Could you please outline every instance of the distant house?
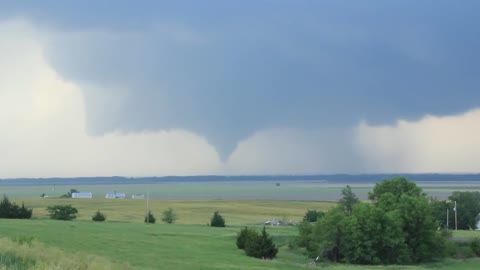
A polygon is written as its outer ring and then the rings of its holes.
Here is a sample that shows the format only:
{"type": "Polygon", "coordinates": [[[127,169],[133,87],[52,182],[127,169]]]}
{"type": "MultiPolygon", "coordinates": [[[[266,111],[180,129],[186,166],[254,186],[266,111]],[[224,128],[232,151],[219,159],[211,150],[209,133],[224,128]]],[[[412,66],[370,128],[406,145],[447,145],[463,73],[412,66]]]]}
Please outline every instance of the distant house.
{"type": "Polygon", "coordinates": [[[93,193],[91,192],[75,192],[77,193],[72,193],[72,198],[87,199],[92,199],[93,197],[93,193]]]}
{"type": "Polygon", "coordinates": [[[126,193],[120,193],[113,191],[115,192],[112,192],[106,193],[105,198],[110,199],[126,198],[126,193]]]}
{"type": "Polygon", "coordinates": [[[134,199],[144,199],[145,197],[145,195],[141,194],[135,194],[137,195],[132,195],[131,198],[134,199]]]}

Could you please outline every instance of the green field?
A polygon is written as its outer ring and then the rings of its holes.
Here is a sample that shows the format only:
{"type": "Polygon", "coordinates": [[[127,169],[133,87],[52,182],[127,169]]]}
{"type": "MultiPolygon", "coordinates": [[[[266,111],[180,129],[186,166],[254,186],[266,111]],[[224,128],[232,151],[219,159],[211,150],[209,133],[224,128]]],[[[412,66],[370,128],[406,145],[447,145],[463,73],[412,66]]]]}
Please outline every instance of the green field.
{"type": "MultiPolygon", "coordinates": [[[[272,218],[285,219],[299,221],[307,209],[327,210],[335,204],[327,202],[301,201],[272,201],[188,200],[150,200],[151,207],[158,220],[161,212],[171,206],[179,217],[178,223],[172,225],[162,224],[147,225],[142,222],[145,211],[145,200],[117,200],[99,199],[87,200],[38,198],[25,200],[26,206],[34,208],[34,218],[30,220],[0,220],[0,238],[5,239],[31,237],[50,248],[60,249],[66,254],[82,258],[94,255],[95,260],[103,263],[99,266],[80,269],[109,269],[108,264],[126,266],[132,269],[278,269],[311,269],[316,268],[308,265],[309,260],[298,251],[288,249],[288,242],[298,234],[296,226],[282,227],[268,227],[268,232],[272,234],[276,243],[281,247],[277,260],[263,261],[247,257],[235,245],[235,235],[244,225],[257,224],[252,226],[260,227],[260,223],[272,218]],[[44,208],[48,205],[70,203],[81,211],[77,221],[57,221],[48,219],[44,208]],[[213,228],[206,225],[214,210],[220,210],[227,223],[227,228],[213,228]],[[90,217],[98,209],[106,213],[108,221],[104,223],[97,223],[90,221],[90,217]]],[[[470,259],[468,260],[447,260],[436,263],[417,266],[397,266],[381,267],[338,265],[328,264],[328,269],[480,269],[480,260],[470,259]]],[[[480,232],[457,232],[454,236],[462,239],[480,236],[480,232]]],[[[0,242],[0,257],[3,251],[0,242]]]]}

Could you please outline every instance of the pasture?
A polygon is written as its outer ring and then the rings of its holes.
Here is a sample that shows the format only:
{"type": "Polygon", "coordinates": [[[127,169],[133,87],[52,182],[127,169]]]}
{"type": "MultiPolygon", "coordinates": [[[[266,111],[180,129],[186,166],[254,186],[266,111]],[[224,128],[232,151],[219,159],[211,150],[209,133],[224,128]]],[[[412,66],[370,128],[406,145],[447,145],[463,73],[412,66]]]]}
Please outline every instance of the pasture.
{"type": "MultiPolygon", "coordinates": [[[[278,187],[275,182],[251,182],[217,183],[202,182],[198,183],[170,183],[150,185],[99,185],[55,186],[53,192],[50,186],[0,186],[0,191],[18,203],[24,202],[26,207],[33,208],[33,218],[29,220],[0,220],[0,241],[6,243],[11,239],[33,238],[35,243],[32,247],[18,246],[18,250],[45,260],[54,260],[59,256],[66,256],[80,262],[88,260],[99,262],[101,266],[95,265],[80,269],[117,269],[118,265],[126,269],[270,269],[316,269],[308,264],[309,260],[298,250],[291,250],[287,245],[298,233],[296,226],[267,228],[280,250],[277,259],[270,261],[259,260],[247,257],[235,245],[235,234],[245,225],[260,228],[265,221],[273,219],[297,222],[301,220],[307,209],[325,211],[333,208],[336,203],[322,200],[336,200],[345,185],[316,182],[282,182],[278,187]],[[147,200],[137,199],[104,199],[104,194],[112,190],[134,194],[150,194],[149,207],[157,219],[157,224],[147,225],[143,223],[147,200]],[[48,219],[46,206],[58,204],[71,204],[80,211],[75,221],[57,221],[48,219]],[[71,187],[83,191],[91,191],[95,193],[94,199],[63,199],[54,197],[67,193],[71,187]],[[220,211],[227,224],[227,228],[214,228],[206,226],[215,210],[220,211]],[[162,212],[171,207],[179,217],[173,225],[159,224],[162,212]],[[91,222],[91,217],[98,209],[108,216],[104,223],[91,222]],[[39,198],[41,193],[49,194],[49,198],[39,198]],[[43,256],[44,252],[58,255],[43,256]]],[[[480,259],[446,260],[436,263],[414,266],[358,266],[329,264],[328,269],[348,270],[353,269],[480,269],[480,259]]],[[[448,196],[453,189],[479,189],[476,185],[469,183],[457,184],[456,188],[448,183],[430,184],[423,187],[426,192],[433,191],[448,196]]],[[[373,184],[357,184],[352,187],[360,197],[365,199],[373,184]]],[[[480,232],[463,232],[453,234],[460,239],[480,236],[480,232]]],[[[13,249],[6,250],[6,245],[0,245],[0,269],[10,269],[2,265],[1,257],[13,249]]]]}

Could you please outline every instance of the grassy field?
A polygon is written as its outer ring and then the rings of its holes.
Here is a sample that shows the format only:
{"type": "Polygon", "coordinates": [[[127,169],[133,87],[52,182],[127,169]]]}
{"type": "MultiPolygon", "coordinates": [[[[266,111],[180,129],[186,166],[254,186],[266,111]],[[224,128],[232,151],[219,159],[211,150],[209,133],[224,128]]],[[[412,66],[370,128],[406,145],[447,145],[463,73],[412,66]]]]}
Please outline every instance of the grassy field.
{"type": "MultiPolygon", "coordinates": [[[[259,224],[272,219],[282,219],[296,222],[301,220],[307,209],[326,211],[336,204],[329,202],[301,201],[284,201],[242,200],[152,200],[149,201],[149,207],[155,216],[159,218],[164,210],[172,208],[178,216],[177,224],[207,224],[209,221],[214,211],[218,210],[225,217],[227,224],[232,225],[259,224]]],[[[118,199],[69,199],[47,198],[37,198],[35,199],[13,200],[20,204],[24,202],[26,207],[33,208],[33,218],[47,218],[46,206],[60,204],[70,204],[79,209],[78,220],[91,220],[91,216],[98,210],[106,214],[109,221],[115,221],[142,222],[146,211],[146,200],[118,199]]]]}
{"type": "MultiPolygon", "coordinates": [[[[272,218],[300,221],[307,208],[326,211],[335,205],[329,202],[301,201],[225,200],[150,200],[150,207],[159,220],[163,210],[172,207],[179,217],[178,223],[172,225],[162,224],[145,225],[143,221],[146,205],[146,200],[72,199],[36,198],[24,200],[26,207],[34,207],[34,218],[29,220],[0,220],[0,248],[0,269],[2,269],[2,254],[6,253],[4,243],[10,239],[34,238],[36,246],[18,248],[24,252],[14,258],[30,253],[33,258],[56,261],[56,257],[65,256],[74,261],[96,261],[90,266],[84,263],[84,269],[221,269],[270,270],[279,269],[315,269],[308,265],[309,260],[297,250],[293,251],[288,248],[288,242],[298,234],[297,227],[267,227],[268,231],[280,247],[278,258],[272,261],[263,261],[247,257],[235,245],[235,235],[244,225],[252,225],[260,229],[260,223],[272,218]],[[45,207],[53,204],[71,204],[79,209],[78,219],[74,221],[57,221],[47,219],[45,207]],[[224,228],[213,228],[206,225],[214,210],[219,210],[225,218],[228,226],[224,228]],[[98,208],[107,215],[107,222],[97,223],[90,221],[91,216],[98,208]],[[44,257],[37,257],[45,253],[44,257]]],[[[466,260],[446,260],[441,262],[416,266],[358,266],[329,264],[327,269],[446,269],[480,269],[480,260],[476,259],[466,260]]],[[[480,232],[472,231],[454,232],[455,238],[464,239],[480,236],[480,232]]],[[[42,269],[70,269],[66,267],[47,267],[42,269]]],[[[15,200],[18,204],[22,200],[15,200]]]]}
{"type": "MultiPolygon", "coordinates": [[[[241,227],[236,225],[225,228],[214,228],[202,225],[170,225],[162,224],[148,225],[136,223],[124,222],[97,223],[85,221],[66,222],[50,220],[0,220],[0,236],[6,237],[31,236],[49,246],[59,248],[68,254],[94,254],[100,258],[106,258],[114,263],[122,264],[126,263],[135,269],[273,269],[305,269],[312,268],[307,265],[308,260],[300,254],[290,251],[285,244],[287,239],[297,234],[296,227],[273,227],[267,229],[274,236],[274,240],[281,245],[278,259],[271,261],[263,261],[247,257],[235,247],[235,235],[241,227]]],[[[441,263],[418,266],[393,266],[388,269],[477,269],[480,265],[480,260],[473,259],[464,261],[445,261],[441,263]]],[[[328,265],[334,269],[382,269],[385,267],[373,267],[334,265],[328,265]]]]}

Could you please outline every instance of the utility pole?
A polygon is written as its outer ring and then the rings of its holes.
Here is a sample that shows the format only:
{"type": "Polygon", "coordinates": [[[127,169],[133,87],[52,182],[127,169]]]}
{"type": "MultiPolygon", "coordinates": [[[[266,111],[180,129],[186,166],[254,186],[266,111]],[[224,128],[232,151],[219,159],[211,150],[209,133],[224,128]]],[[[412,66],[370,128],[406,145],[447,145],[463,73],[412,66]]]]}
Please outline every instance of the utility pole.
{"type": "Polygon", "coordinates": [[[447,216],[446,225],[448,231],[449,228],[449,210],[447,207],[447,216]]]}
{"type": "Polygon", "coordinates": [[[455,200],[454,212],[455,210],[455,230],[457,230],[457,205],[455,200]]]}
{"type": "Polygon", "coordinates": [[[147,222],[145,223],[149,224],[149,218],[150,214],[149,207],[149,191],[147,191],[147,205],[146,220],[147,222]]]}

